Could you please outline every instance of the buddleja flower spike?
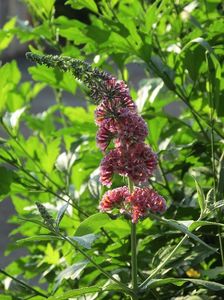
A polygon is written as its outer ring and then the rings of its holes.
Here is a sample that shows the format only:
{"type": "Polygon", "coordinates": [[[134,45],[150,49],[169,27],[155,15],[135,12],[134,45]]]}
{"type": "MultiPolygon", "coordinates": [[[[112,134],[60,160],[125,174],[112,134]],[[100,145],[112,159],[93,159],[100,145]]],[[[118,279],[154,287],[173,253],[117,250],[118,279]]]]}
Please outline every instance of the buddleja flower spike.
{"type": "MultiPolygon", "coordinates": [[[[95,111],[95,121],[98,127],[96,139],[97,145],[104,155],[100,165],[100,180],[102,184],[110,187],[112,184],[113,175],[117,174],[127,178],[136,185],[145,184],[152,175],[157,163],[157,156],[152,150],[144,141],[148,134],[148,128],[146,123],[142,117],[138,114],[136,106],[131,97],[127,86],[124,81],[119,80],[107,73],[94,68],[85,62],[67,57],[47,55],[43,56],[31,53],[27,53],[27,58],[38,63],[51,67],[58,68],[63,71],[69,71],[89,88],[94,103],[98,105],[95,111]],[[113,144],[112,148],[107,153],[107,149],[110,144],[113,144]]],[[[111,211],[115,208],[120,210],[120,213],[129,215],[133,223],[137,223],[139,219],[146,217],[148,211],[161,213],[166,210],[166,204],[164,198],[155,191],[149,188],[136,187],[131,190],[125,186],[105,192],[98,208],[103,212],[107,212],[111,211]]]]}

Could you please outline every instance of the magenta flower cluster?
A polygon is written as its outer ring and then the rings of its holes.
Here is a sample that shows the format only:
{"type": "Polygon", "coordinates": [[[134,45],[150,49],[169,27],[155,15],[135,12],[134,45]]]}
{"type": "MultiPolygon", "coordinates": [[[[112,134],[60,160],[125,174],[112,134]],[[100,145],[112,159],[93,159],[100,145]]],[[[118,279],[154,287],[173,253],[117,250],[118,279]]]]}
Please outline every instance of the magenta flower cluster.
{"type": "MultiPolygon", "coordinates": [[[[156,155],[144,141],[148,133],[147,125],[141,116],[138,115],[136,106],[131,97],[127,85],[122,81],[117,80],[107,73],[91,67],[88,63],[73,58],[48,55],[44,56],[32,53],[27,53],[27,58],[40,64],[49,67],[56,67],[64,71],[70,71],[76,78],[84,83],[90,91],[90,97],[98,106],[95,112],[95,117],[96,123],[99,127],[97,135],[97,144],[103,153],[104,157],[101,162],[100,169],[100,180],[102,184],[110,187],[112,183],[113,175],[117,174],[124,177],[128,177],[135,185],[147,184],[148,180],[152,175],[157,163],[157,159],[156,155]]],[[[100,207],[101,211],[110,211],[116,208],[120,209],[120,212],[129,216],[135,224],[140,218],[145,217],[149,211],[162,213],[166,208],[165,200],[153,190],[149,188],[145,188],[135,187],[133,191],[129,191],[128,187],[121,187],[106,192],[100,203],[100,207]]]]}
{"type": "Polygon", "coordinates": [[[123,213],[132,217],[132,222],[137,223],[139,219],[146,216],[149,210],[153,212],[153,213],[158,212],[163,213],[166,209],[165,199],[153,190],[149,188],[142,188],[136,187],[134,191],[131,194],[126,186],[124,187],[120,187],[112,190],[107,191],[104,195],[100,203],[100,209],[105,212],[110,211],[114,208],[119,208],[121,213],[123,213]]]}
{"type": "MultiPolygon", "coordinates": [[[[104,91],[102,100],[95,112],[95,119],[96,123],[99,127],[96,138],[98,146],[105,155],[100,164],[100,180],[102,184],[110,187],[112,183],[113,174],[118,174],[122,176],[127,177],[136,185],[148,182],[149,177],[152,175],[157,163],[157,156],[152,150],[144,141],[148,134],[148,127],[142,117],[138,115],[136,106],[131,97],[127,85],[122,81],[118,81],[113,77],[109,77],[104,83],[104,91]]],[[[157,212],[163,212],[166,208],[165,200],[153,190],[149,188],[144,188],[136,187],[132,193],[125,187],[122,187],[106,192],[100,203],[100,207],[101,211],[110,211],[114,208],[119,208],[121,213],[127,214],[132,218],[132,222],[136,223],[139,218],[146,216],[148,211],[157,212]]]]}

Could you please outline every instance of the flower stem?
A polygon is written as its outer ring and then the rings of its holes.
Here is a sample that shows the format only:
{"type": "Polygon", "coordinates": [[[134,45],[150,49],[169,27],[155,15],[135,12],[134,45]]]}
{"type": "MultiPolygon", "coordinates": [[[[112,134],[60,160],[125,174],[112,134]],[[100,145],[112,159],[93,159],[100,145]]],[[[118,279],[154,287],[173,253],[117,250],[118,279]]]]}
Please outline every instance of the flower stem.
{"type": "Polygon", "coordinates": [[[221,258],[222,264],[223,267],[224,265],[224,252],[222,238],[222,231],[223,230],[219,229],[218,234],[219,239],[220,251],[221,258]]]}
{"type": "MultiPolygon", "coordinates": [[[[134,293],[134,294],[132,297],[133,300],[137,300],[138,298],[136,294],[138,289],[137,276],[138,271],[137,270],[137,246],[136,248],[137,243],[136,234],[136,224],[132,223],[131,224],[131,268],[132,282],[132,286],[134,293]]],[[[128,180],[128,185],[130,193],[132,193],[134,188],[134,186],[129,177],[128,180]]]]}
{"type": "MultiPolygon", "coordinates": [[[[136,237],[136,224],[132,223],[131,226],[131,250],[132,258],[131,256],[132,273],[132,286],[134,291],[136,291],[138,289],[137,278],[137,260],[136,237]]],[[[136,297],[133,299],[137,299],[136,297]]]]}

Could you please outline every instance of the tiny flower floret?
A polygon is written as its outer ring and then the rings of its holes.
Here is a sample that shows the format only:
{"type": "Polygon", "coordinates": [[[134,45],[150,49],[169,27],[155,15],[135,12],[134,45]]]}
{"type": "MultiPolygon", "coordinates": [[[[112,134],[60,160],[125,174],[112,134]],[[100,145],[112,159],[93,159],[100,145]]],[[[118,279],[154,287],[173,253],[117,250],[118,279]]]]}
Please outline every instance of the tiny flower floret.
{"type": "Polygon", "coordinates": [[[122,206],[125,199],[129,196],[129,192],[127,187],[125,186],[111,190],[107,191],[104,195],[101,202],[99,207],[101,211],[109,211],[116,207],[122,206]]]}

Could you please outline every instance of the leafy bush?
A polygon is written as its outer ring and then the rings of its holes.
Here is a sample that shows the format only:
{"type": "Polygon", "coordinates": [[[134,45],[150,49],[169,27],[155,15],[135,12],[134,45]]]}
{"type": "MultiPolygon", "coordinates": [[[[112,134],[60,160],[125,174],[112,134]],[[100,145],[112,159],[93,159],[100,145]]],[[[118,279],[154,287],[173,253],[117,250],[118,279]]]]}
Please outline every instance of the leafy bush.
{"type": "MultiPolygon", "coordinates": [[[[158,168],[156,176],[150,179],[150,185],[166,198],[168,209],[163,217],[152,213],[137,224],[137,274],[138,288],[131,286],[133,254],[130,220],[118,215],[107,215],[98,211],[99,201],[106,190],[99,182],[99,165],[102,155],[95,143],[97,128],[94,122],[95,106],[91,99],[91,91],[70,72],[63,72],[61,65],[51,68],[37,63],[27,69],[33,80],[23,81],[16,60],[3,64],[0,69],[0,104],[2,133],[0,155],[0,174],[1,178],[0,199],[13,202],[16,212],[9,221],[17,226],[11,233],[12,241],[8,247],[7,254],[19,248],[26,248],[26,254],[8,265],[5,269],[1,269],[2,291],[1,299],[124,299],[187,299],[222,299],[224,266],[223,233],[223,157],[224,85],[222,80],[224,51],[223,46],[223,5],[218,1],[142,1],[138,0],[84,1],[68,0],[63,6],[64,15],[60,14],[56,0],[23,0],[30,13],[31,23],[13,17],[0,31],[0,51],[4,51],[15,36],[22,43],[29,43],[29,48],[36,56],[48,53],[89,61],[92,66],[109,72],[118,78],[126,81],[140,113],[148,124],[150,131],[147,141],[158,155],[158,168]],[[32,106],[38,96],[48,85],[54,93],[54,104],[41,113],[33,113],[32,106]],[[74,106],[65,105],[68,92],[74,96],[74,106]],[[66,17],[66,11],[77,16],[83,12],[84,20],[66,17]],[[136,87],[136,69],[140,69],[144,73],[136,87]],[[75,104],[81,99],[86,99],[81,107],[75,104]]],[[[126,179],[116,176],[114,182],[115,187],[126,184],[126,179]]]]}

